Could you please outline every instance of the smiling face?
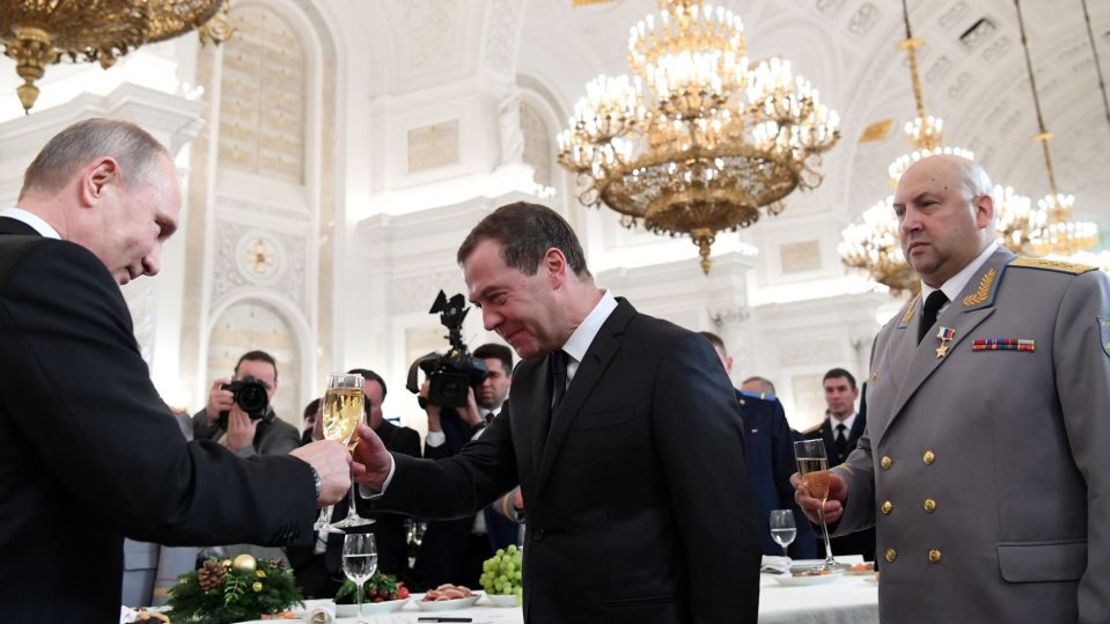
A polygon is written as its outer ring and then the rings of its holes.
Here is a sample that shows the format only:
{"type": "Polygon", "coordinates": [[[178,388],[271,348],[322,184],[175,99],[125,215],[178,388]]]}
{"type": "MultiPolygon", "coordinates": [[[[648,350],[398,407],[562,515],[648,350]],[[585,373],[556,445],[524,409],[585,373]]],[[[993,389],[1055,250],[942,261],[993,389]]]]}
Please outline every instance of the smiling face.
{"type": "Polygon", "coordinates": [[[973,163],[957,157],[936,157],[925,158],[911,166],[901,177],[894,198],[894,208],[899,224],[899,239],[907,261],[924,282],[936,289],[967,265],[986,247],[993,236],[993,206],[989,191],[989,179],[984,190],[985,173],[973,163]]]}
{"type": "Polygon", "coordinates": [[[150,179],[126,185],[118,163],[113,158],[103,158],[82,170],[78,181],[82,204],[69,221],[67,239],[86,247],[102,261],[119,284],[123,285],[143,275],[156,275],[161,268],[160,256],[163,245],[176,230],[181,200],[174,165],[165,157],[160,155],[158,164],[150,174],[150,179]]]}
{"type": "Polygon", "coordinates": [[[566,269],[565,259],[559,266],[552,266],[550,255],[555,253],[561,260],[562,254],[556,248],[548,251],[534,275],[528,275],[518,269],[507,266],[502,255],[502,244],[494,239],[485,239],[476,245],[462,265],[470,301],[481,308],[484,329],[494,331],[513,347],[520,357],[527,358],[553,351],[561,347],[572,331],[565,326],[562,306],[558,304],[556,290],[566,269]]]}

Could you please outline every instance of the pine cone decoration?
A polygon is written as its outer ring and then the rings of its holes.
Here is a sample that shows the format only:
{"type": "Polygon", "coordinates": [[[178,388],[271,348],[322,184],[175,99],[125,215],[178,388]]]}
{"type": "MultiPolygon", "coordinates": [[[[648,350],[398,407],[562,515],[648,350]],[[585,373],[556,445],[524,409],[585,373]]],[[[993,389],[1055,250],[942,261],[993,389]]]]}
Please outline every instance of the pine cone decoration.
{"type": "Polygon", "coordinates": [[[198,584],[201,589],[205,591],[222,586],[223,585],[227,574],[227,569],[217,561],[211,560],[205,562],[197,572],[198,584]]]}
{"type": "Polygon", "coordinates": [[[279,558],[271,559],[268,562],[272,568],[276,571],[280,571],[284,570],[285,564],[284,560],[279,558]]]}

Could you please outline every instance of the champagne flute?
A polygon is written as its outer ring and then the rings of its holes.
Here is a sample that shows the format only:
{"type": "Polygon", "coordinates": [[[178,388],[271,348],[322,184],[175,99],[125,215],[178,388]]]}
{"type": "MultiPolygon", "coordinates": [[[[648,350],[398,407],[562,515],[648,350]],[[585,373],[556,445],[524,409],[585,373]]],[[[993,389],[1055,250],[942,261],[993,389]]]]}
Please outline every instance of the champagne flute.
{"type": "Polygon", "coordinates": [[[818,509],[823,534],[826,556],[821,568],[827,570],[835,570],[845,567],[833,558],[824,509],[824,505],[828,499],[830,484],[830,478],[826,450],[823,439],[794,441],[795,455],[799,471],[804,485],[810,496],[819,499],[823,505],[818,509]]]}
{"type": "MultiPolygon", "coordinates": [[[[352,447],[351,441],[355,436],[357,425],[364,419],[364,401],[363,386],[364,378],[358,374],[335,373],[330,376],[327,390],[324,397],[321,417],[325,439],[337,441],[352,447]]],[[[373,520],[363,518],[357,515],[355,486],[352,482],[347,517],[335,523],[328,523],[327,508],[322,509],[314,529],[335,533],[342,533],[344,529],[371,524],[373,520]]]]}
{"type": "Polygon", "coordinates": [[[375,573],[377,566],[377,555],[375,537],[373,533],[347,533],[344,538],[342,553],[342,568],[346,577],[352,581],[356,586],[358,617],[357,622],[364,623],[362,609],[363,597],[366,591],[364,585],[375,573]]]}
{"type": "Polygon", "coordinates": [[[770,528],[772,539],[782,547],[784,555],[789,560],[788,547],[795,539],[797,531],[794,518],[793,511],[789,509],[779,509],[770,511],[770,528]]]}

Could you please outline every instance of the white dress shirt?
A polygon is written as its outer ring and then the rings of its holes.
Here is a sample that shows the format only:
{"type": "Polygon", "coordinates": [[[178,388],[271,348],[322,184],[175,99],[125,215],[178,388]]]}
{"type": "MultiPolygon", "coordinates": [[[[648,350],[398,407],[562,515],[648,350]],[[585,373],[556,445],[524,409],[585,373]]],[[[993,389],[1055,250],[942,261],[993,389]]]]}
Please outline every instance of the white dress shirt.
{"type": "MultiPolygon", "coordinates": [[[[939,288],[947,298],[948,302],[938,310],[937,318],[943,313],[949,304],[957,298],[974,275],[994,252],[1000,247],[996,240],[990,245],[978,256],[960,271],[945,282],[939,288]]],[[[929,295],[938,290],[921,281],[921,300],[925,301],[929,295]]]]}
{"type": "Polygon", "coordinates": [[[14,219],[24,223],[31,227],[43,237],[51,238],[61,240],[60,234],[48,223],[36,214],[27,211],[16,207],[13,207],[0,210],[0,217],[6,217],[14,219]]]}

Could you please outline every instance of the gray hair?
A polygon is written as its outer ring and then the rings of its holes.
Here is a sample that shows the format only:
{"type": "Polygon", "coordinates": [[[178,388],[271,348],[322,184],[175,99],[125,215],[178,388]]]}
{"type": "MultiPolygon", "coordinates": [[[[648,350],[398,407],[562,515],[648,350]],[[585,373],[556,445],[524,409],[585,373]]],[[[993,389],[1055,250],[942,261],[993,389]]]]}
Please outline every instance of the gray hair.
{"type": "Polygon", "coordinates": [[[26,170],[20,200],[31,191],[58,193],[78,170],[96,158],[110,156],[120,164],[122,184],[128,190],[152,183],[159,156],[170,157],[165,147],[146,131],[131,122],[104,118],[92,118],[72,124],[49,140],[26,170]]]}

